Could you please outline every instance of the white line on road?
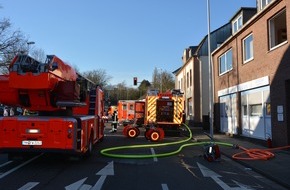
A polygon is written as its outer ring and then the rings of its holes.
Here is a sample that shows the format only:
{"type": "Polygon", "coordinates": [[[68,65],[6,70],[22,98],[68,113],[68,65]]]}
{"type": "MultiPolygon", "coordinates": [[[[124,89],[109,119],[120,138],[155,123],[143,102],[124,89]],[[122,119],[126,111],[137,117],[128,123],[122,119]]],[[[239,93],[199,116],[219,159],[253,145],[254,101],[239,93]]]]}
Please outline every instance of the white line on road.
{"type": "Polygon", "coordinates": [[[13,168],[10,170],[0,175],[0,179],[1,179],[6,176],[22,167],[28,164],[36,159],[41,156],[43,155],[41,154],[37,156],[32,158],[29,160],[21,164],[14,168],[13,168]]]}
{"type": "Polygon", "coordinates": [[[25,185],[18,189],[19,190],[29,190],[33,188],[39,184],[39,182],[29,182],[25,184],[25,185]]]}
{"type": "MultiPolygon", "coordinates": [[[[155,155],[155,152],[153,148],[150,148],[152,155],[155,155]]],[[[154,157],[153,159],[156,163],[158,161],[157,157],[154,157]]]]}
{"type": "Polygon", "coordinates": [[[166,185],[168,184],[161,184],[162,188],[162,190],[169,190],[168,186],[166,185]]]}
{"type": "Polygon", "coordinates": [[[0,165],[0,168],[5,166],[13,162],[14,161],[8,161],[0,165]]]}

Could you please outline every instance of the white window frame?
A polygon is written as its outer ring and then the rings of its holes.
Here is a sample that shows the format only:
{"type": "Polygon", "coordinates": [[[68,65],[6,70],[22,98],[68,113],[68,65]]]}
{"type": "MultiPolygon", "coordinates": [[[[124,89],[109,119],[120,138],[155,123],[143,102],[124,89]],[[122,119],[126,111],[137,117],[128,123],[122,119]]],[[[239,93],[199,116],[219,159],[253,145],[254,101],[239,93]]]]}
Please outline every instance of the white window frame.
{"type": "Polygon", "coordinates": [[[243,41],[243,62],[246,63],[254,59],[254,54],[253,39],[253,35],[251,32],[251,34],[244,38],[243,41]],[[250,41],[248,41],[251,36],[252,40],[250,41]],[[249,52],[250,56],[248,58],[248,54],[249,52]]]}
{"type": "Polygon", "coordinates": [[[232,26],[232,32],[233,34],[237,32],[241,27],[242,29],[243,23],[243,19],[242,14],[240,15],[234,20],[233,19],[232,26]]]}
{"type": "Polygon", "coordinates": [[[232,70],[233,68],[233,61],[232,48],[230,49],[223,54],[219,57],[219,75],[222,75],[232,70]],[[225,55],[225,64],[224,62],[225,66],[224,64],[225,70],[223,71],[221,71],[221,61],[222,57],[224,57],[225,55]],[[228,55],[230,51],[232,56],[230,57],[231,61],[231,67],[228,68],[229,65],[228,64],[227,60],[229,59],[228,56],[228,55]]]}
{"type": "Polygon", "coordinates": [[[267,7],[268,4],[270,4],[272,0],[260,0],[260,10],[262,10],[266,7],[267,7]]]}
{"type": "MultiPolygon", "coordinates": [[[[286,9],[284,9],[282,10],[270,19],[268,21],[268,27],[269,33],[268,31],[269,37],[268,35],[269,45],[269,49],[271,50],[275,49],[280,46],[286,43],[287,43],[288,38],[287,37],[287,33],[286,31],[286,35],[285,33],[287,39],[279,43],[278,42],[277,43],[278,39],[276,39],[276,30],[278,29],[276,29],[274,20],[278,17],[282,15],[280,14],[285,14],[285,17],[287,17],[286,13],[286,9]]],[[[285,23],[285,28],[287,31],[287,23],[285,23]]],[[[287,20],[287,18],[285,18],[286,20],[287,20]]],[[[284,21],[286,22],[288,21],[286,21],[284,21]]]]}

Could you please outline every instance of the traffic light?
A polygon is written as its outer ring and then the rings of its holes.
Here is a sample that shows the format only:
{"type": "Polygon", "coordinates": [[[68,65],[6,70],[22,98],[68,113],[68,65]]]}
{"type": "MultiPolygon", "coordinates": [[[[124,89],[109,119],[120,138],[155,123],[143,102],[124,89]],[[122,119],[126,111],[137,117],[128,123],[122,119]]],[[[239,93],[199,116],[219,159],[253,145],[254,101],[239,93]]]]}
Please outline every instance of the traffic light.
{"type": "Polygon", "coordinates": [[[133,79],[133,83],[136,87],[137,83],[137,77],[134,77],[133,79]]]}

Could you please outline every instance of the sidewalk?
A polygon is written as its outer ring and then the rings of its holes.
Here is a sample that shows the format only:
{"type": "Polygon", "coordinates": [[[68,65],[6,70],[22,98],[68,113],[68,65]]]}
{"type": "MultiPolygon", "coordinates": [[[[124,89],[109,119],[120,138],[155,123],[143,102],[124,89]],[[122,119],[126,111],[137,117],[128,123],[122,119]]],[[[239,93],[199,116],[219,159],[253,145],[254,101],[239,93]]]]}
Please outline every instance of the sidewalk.
{"type": "MultiPolygon", "coordinates": [[[[275,154],[275,157],[268,160],[239,160],[241,159],[235,160],[246,167],[251,169],[256,172],[264,176],[289,189],[290,189],[290,149],[286,150],[282,150],[270,151],[275,154]]],[[[214,134],[213,136],[215,141],[229,143],[241,146],[247,149],[267,149],[266,143],[255,141],[251,139],[243,137],[232,137],[228,135],[224,134],[214,134]]],[[[208,141],[209,137],[204,134],[204,132],[210,133],[208,131],[204,130],[200,127],[189,127],[192,131],[193,137],[194,138],[199,141],[208,141]]],[[[244,150],[227,147],[220,146],[220,148],[222,155],[231,158],[234,154],[242,152],[244,150]]]]}

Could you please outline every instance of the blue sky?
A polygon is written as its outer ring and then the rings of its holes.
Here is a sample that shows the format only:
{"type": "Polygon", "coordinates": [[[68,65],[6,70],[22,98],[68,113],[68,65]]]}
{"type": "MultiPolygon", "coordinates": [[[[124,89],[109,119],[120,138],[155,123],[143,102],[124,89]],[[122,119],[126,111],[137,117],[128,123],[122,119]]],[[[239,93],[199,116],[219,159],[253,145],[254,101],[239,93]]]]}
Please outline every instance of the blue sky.
{"type": "MultiPolygon", "coordinates": [[[[133,77],[138,77],[138,82],[144,79],[151,81],[154,67],[171,72],[182,66],[181,57],[184,49],[190,46],[198,45],[207,32],[207,0],[88,0],[84,1],[76,0],[6,0],[1,2],[0,18],[9,18],[14,28],[21,30],[30,40],[35,42],[35,47],[43,50],[47,54],[53,54],[72,65],[76,66],[82,72],[99,69],[103,69],[112,77],[110,84],[116,84],[125,81],[128,87],[133,85],[133,77]]],[[[241,7],[256,7],[256,0],[210,0],[211,31],[227,23],[241,7]]]]}

